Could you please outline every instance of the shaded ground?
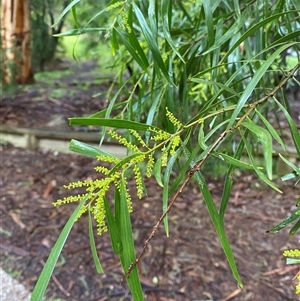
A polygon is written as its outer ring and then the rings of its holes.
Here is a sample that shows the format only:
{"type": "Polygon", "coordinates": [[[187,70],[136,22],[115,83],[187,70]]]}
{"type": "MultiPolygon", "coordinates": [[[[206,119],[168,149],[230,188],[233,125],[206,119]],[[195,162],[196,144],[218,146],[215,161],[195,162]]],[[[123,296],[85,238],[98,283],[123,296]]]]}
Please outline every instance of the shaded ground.
{"type": "MultiPolygon", "coordinates": [[[[107,102],[105,98],[104,92],[108,90],[109,84],[109,75],[104,75],[98,74],[93,61],[89,61],[79,65],[71,64],[67,62],[59,64],[61,69],[57,75],[49,73],[43,74],[37,78],[34,85],[19,87],[11,93],[7,93],[3,98],[0,105],[0,122],[7,125],[34,128],[55,128],[61,130],[71,130],[68,124],[67,118],[88,115],[95,113],[103,109],[107,106],[107,102]]],[[[73,127],[72,129],[81,130],[73,127]]]]}
{"type": "MultiPolygon", "coordinates": [[[[166,238],[161,226],[139,265],[146,300],[185,300],[286,301],[297,300],[293,290],[292,278],[300,269],[296,266],[285,267],[285,261],[281,254],[285,249],[299,247],[299,235],[289,239],[287,230],[272,235],[265,232],[293,211],[293,204],[300,193],[299,188],[292,189],[293,182],[287,182],[282,188],[283,194],[279,195],[264,186],[259,186],[254,177],[245,175],[235,179],[235,184],[226,216],[227,231],[245,287],[243,291],[239,291],[227,264],[211,223],[201,195],[195,185],[191,184],[177,201],[169,216],[170,224],[170,238],[166,238]]],[[[16,277],[32,290],[49,253],[65,223],[74,209],[73,205],[54,208],[52,202],[69,194],[61,186],[78,179],[93,178],[97,176],[93,168],[98,162],[84,157],[50,152],[32,151],[16,148],[10,145],[2,145],[1,150],[1,200],[0,204],[1,240],[1,264],[4,269],[16,277]]],[[[108,86],[101,81],[97,84],[83,86],[83,82],[88,83],[91,78],[97,77],[92,65],[88,63],[66,74],[63,78],[49,79],[51,86],[45,77],[34,86],[27,87],[10,96],[5,96],[0,106],[0,121],[5,124],[38,128],[53,126],[58,129],[66,125],[66,118],[94,113],[107,105],[103,96],[92,98],[93,94],[103,92],[108,86]]],[[[87,218],[83,217],[75,226],[67,242],[50,283],[47,293],[48,297],[74,301],[131,300],[127,287],[119,284],[123,274],[117,256],[112,253],[108,234],[96,238],[97,248],[105,274],[100,275],[96,273],[90,251],[87,227],[87,218]]],[[[140,251],[153,226],[161,214],[162,190],[151,179],[147,183],[148,197],[140,201],[134,199],[134,210],[132,217],[136,250],[140,251]]],[[[221,197],[222,187],[217,181],[211,181],[210,188],[216,201],[221,197]]],[[[299,121],[300,112],[298,104],[295,119],[299,121]]]]}
{"type": "MultiPolygon", "coordinates": [[[[256,180],[250,176],[243,176],[235,185],[226,219],[227,230],[245,287],[242,292],[238,292],[236,284],[231,274],[213,229],[199,190],[192,185],[176,203],[170,214],[170,238],[166,238],[161,226],[139,266],[145,294],[148,300],[267,300],[271,301],[296,300],[292,285],[292,277],[297,273],[297,267],[287,268],[281,254],[284,249],[299,247],[299,237],[289,238],[286,230],[272,235],[264,232],[289,214],[298,191],[293,190],[291,186],[283,186],[284,193],[281,197],[266,187],[255,187],[256,180]],[[158,277],[158,286],[153,283],[154,277],[158,277]],[[236,297],[229,298],[230,294],[237,293],[236,297]]],[[[2,178],[1,183],[1,262],[4,269],[14,274],[26,285],[32,289],[52,247],[74,206],[52,207],[51,202],[68,194],[61,186],[73,180],[96,176],[93,167],[97,163],[89,158],[59,154],[35,152],[15,148],[9,145],[1,147],[2,178]]],[[[83,217],[75,226],[67,242],[47,292],[48,297],[69,300],[131,300],[129,296],[123,299],[128,293],[127,287],[119,284],[122,274],[117,256],[112,254],[108,234],[97,238],[97,247],[105,273],[99,276],[95,270],[90,252],[86,217],[83,217]]],[[[151,179],[147,184],[148,197],[140,201],[134,201],[135,210],[132,216],[134,233],[137,250],[141,250],[143,243],[161,213],[161,190],[151,179]]],[[[213,196],[218,200],[222,188],[216,183],[210,183],[213,196]]]]}

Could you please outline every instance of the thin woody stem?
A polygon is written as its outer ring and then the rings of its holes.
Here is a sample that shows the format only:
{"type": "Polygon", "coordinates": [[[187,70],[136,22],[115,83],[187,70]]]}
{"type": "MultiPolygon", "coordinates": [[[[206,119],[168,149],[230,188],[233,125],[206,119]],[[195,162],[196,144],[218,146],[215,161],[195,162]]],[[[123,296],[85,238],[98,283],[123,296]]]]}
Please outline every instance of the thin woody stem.
{"type": "Polygon", "coordinates": [[[257,101],[250,105],[250,107],[246,113],[239,119],[234,127],[228,130],[223,132],[211,147],[211,148],[202,159],[197,162],[188,172],[186,179],[170,200],[168,207],[160,217],[157,222],[152,229],[151,233],[145,241],[142,249],[135,261],[130,264],[127,271],[121,280],[121,284],[127,278],[128,278],[132,270],[138,263],[146,251],[148,245],[152,239],[155,235],[159,226],[163,220],[170,211],[179,195],[183,192],[184,189],[190,181],[193,175],[198,171],[199,171],[203,164],[210,155],[226,136],[228,133],[232,132],[237,129],[249,114],[259,105],[264,102],[269,98],[274,96],[286,83],[288,79],[292,78],[294,74],[300,67],[300,63],[298,63],[284,78],[272,91],[257,101]]]}
{"type": "Polygon", "coordinates": [[[272,97],[286,84],[289,79],[293,77],[296,72],[300,67],[300,61],[282,80],[271,92],[267,94],[263,97],[257,101],[250,105],[250,107],[246,113],[242,116],[234,127],[234,128],[238,128],[241,124],[249,115],[256,107],[267,100],[268,98],[272,97]]]}
{"type": "Polygon", "coordinates": [[[138,263],[146,251],[147,247],[149,243],[155,235],[158,228],[161,223],[166,216],[170,211],[179,195],[181,194],[186,186],[189,182],[192,177],[196,172],[200,170],[201,167],[205,161],[210,155],[212,152],[219,144],[231,130],[231,129],[228,131],[224,131],[215,142],[205,156],[199,161],[189,170],[186,178],[182,185],[180,187],[172,197],[168,206],[164,213],[161,215],[157,222],[154,226],[151,233],[145,241],[142,250],[137,257],[135,261],[130,264],[126,273],[122,279],[121,278],[121,283],[129,276],[132,270],[138,263]]]}

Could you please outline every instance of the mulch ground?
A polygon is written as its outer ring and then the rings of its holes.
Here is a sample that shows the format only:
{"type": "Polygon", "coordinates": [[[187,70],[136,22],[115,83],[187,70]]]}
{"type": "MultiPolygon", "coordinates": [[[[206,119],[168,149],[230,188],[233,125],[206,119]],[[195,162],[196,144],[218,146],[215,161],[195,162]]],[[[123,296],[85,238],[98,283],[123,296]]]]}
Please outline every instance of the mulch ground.
{"type": "MultiPolygon", "coordinates": [[[[245,175],[236,180],[226,217],[226,228],[245,288],[240,292],[231,273],[213,228],[201,195],[194,183],[190,185],[175,204],[169,216],[170,222],[170,237],[166,238],[162,225],[158,230],[147,251],[139,264],[139,268],[146,300],[242,300],[270,301],[297,300],[293,290],[292,279],[299,269],[297,266],[285,266],[285,261],[281,254],[285,249],[299,247],[299,236],[289,238],[287,229],[275,234],[267,234],[266,231],[287,216],[293,208],[295,195],[300,193],[288,185],[282,187],[284,192],[281,196],[266,187],[258,186],[255,178],[245,175]]],[[[53,208],[52,202],[68,194],[62,185],[78,179],[95,178],[97,175],[93,169],[97,162],[86,157],[46,152],[30,151],[7,145],[1,147],[1,263],[3,268],[13,274],[28,287],[32,289],[51,250],[61,230],[74,209],[73,205],[53,208]]],[[[105,273],[101,275],[96,273],[90,251],[86,217],[84,216],[75,225],[66,244],[49,285],[47,292],[48,298],[61,298],[65,300],[131,300],[127,285],[121,285],[122,271],[117,256],[112,253],[108,233],[96,238],[97,249],[105,273]]],[[[162,190],[150,179],[147,183],[148,196],[141,200],[134,200],[134,210],[132,219],[136,250],[140,251],[144,242],[161,213],[162,190]]],[[[210,190],[217,201],[220,197],[222,189],[219,183],[211,181],[210,190]]]]}
{"type": "MultiPolygon", "coordinates": [[[[283,194],[279,195],[267,187],[260,185],[253,175],[241,175],[236,178],[225,221],[227,232],[245,288],[240,292],[231,273],[210,220],[204,201],[194,182],[190,184],[176,202],[169,215],[170,227],[170,238],[166,237],[161,225],[138,266],[146,300],[157,301],[185,300],[242,301],[286,301],[297,300],[291,280],[299,270],[299,266],[286,266],[282,253],[284,249],[299,248],[299,235],[289,238],[287,228],[273,235],[265,232],[288,216],[294,208],[295,201],[300,193],[299,188],[292,189],[293,182],[280,183],[283,194]]],[[[75,208],[75,204],[53,208],[52,202],[69,194],[61,185],[77,180],[97,177],[94,168],[96,161],[86,157],[47,151],[30,151],[8,145],[1,145],[1,190],[0,215],[1,229],[0,238],[1,266],[32,290],[47,258],[64,225],[75,208]]],[[[32,86],[17,90],[15,94],[4,96],[0,106],[0,122],[9,125],[39,128],[53,126],[53,121],[58,120],[61,128],[61,119],[95,113],[108,105],[103,95],[94,98],[93,94],[104,92],[109,83],[81,85],[83,81],[90,83],[98,74],[92,73],[94,66],[88,63],[80,67],[74,67],[74,73],[54,81],[45,79],[32,86]]],[[[96,272],[89,245],[87,216],[83,216],[75,225],[66,244],[56,267],[47,291],[47,297],[78,301],[131,300],[128,287],[119,283],[123,276],[118,257],[112,252],[108,233],[96,238],[97,250],[105,273],[99,276],[96,272]]],[[[131,215],[136,249],[139,253],[162,211],[162,189],[151,179],[146,182],[148,196],[141,200],[134,199],[134,211],[131,215]]],[[[209,185],[214,199],[218,202],[222,192],[222,181],[210,180],[209,185]]],[[[54,128],[60,129],[54,121],[54,128]]],[[[300,111],[295,111],[297,119],[300,111]]]]}

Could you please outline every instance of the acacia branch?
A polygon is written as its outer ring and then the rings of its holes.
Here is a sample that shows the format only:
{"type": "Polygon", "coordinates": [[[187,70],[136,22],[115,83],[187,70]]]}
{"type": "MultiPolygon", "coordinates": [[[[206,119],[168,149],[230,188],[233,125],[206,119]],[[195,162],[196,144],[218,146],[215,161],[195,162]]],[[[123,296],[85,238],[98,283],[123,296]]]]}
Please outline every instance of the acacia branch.
{"type": "Polygon", "coordinates": [[[250,105],[250,107],[246,113],[239,119],[234,127],[226,131],[222,132],[219,137],[211,147],[211,148],[202,159],[197,162],[188,172],[185,180],[178,190],[175,193],[170,200],[168,207],[160,217],[157,222],[152,229],[151,233],[145,241],[142,249],[138,256],[136,257],[135,261],[130,264],[127,271],[121,280],[121,284],[129,276],[132,270],[138,263],[146,251],[148,245],[155,235],[159,226],[163,220],[170,211],[179,195],[183,192],[184,189],[190,181],[194,174],[199,170],[210,155],[226,136],[227,134],[232,132],[236,130],[250,113],[259,105],[264,102],[268,100],[268,98],[272,97],[286,84],[289,79],[293,77],[295,73],[300,67],[300,63],[298,63],[283,79],[272,91],[257,101],[250,105]]]}
{"type": "Polygon", "coordinates": [[[172,197],[168,206],[164,213],[161,215],[157,222],[154,226],[151,233],[145,241],[144,244],[142,251],[139,254],[134,262],[130,264],[126,273],[122,279],[121,278],[121,283],[129,276],[133,268],[137,265],[141,258],[144,254],[145,253],[149,243],[155,235],[159,226],[163,220],[170,211],[179,195],[183,192],[184,189],[190,181],[192,177],[196,172],[200,170],[200,169],[203,164],[213,151],[220,143],[225,137],[228,133],[232,131],[231,128],[230,130],[224,131],[215,142],[211,147],[211,148],[204,157],[200,160],[188,171],[186,179],[180,187],[172,197]]]}

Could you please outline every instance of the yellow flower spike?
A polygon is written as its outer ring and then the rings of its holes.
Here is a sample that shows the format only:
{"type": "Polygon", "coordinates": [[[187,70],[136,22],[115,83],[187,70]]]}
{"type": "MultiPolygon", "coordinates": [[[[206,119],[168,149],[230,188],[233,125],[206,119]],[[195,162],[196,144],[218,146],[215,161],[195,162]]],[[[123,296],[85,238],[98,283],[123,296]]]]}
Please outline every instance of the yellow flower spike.
{"type": "Polygon", "coordinates": [[[101,166],[97,166],[93,169],[96,169],[94,170],[100,173],[103,173],[104,175],[108,175],[110,171],[108,168],[101,166]]]}
{"type": "Polygon", "coordinates": [[[283,256],[288,257],[300,257],[300,250],[298,249],[291,250],[293,249],[289,250],[285,250],[283,253],[283,256]]]}
{"type": "Polygon", "coordinates": [[[107,230],[107,227],[105,221],[106,214],[105,210],[104,201],[104,197],[105,193],[101,193],[99,194],[94,206],[91,209],[91,211],[97,224],[97,234],[100,235],[104,232],[108,231],[107,230]]]}
{"type": "Polygon", "coordinates": [[[153,128],[149,128],[149,132],[150,131],[156,134],[157,135],[152,136],[151,139],[151,140],[158,141],[162,141],[166,140],[170,138],[171,134],[162,130],[157,130],[153,128]]]}
{"type": "Polygon", "coordinates": [[[110,156],[102,155],[98,155],[97,158],[98,161],[110,163],[114,163],[116,164],[120,162],[120,159],[110,156]]]}
{"type": "Polygon", "coordinates": [[[148,157],[148,161],[146,173],[146,175],[149,179],[151,177],[154,167],[155,162],[153,156],[153,154],[150,154],[148,157]]]}
{"type": "Polygon", "coordinates": [[[141,174],[140,169],[137,164],[136,164],[133,169],[134,171],[136,184],[137,194],[138,198],[141,199],[143,195],[144,191],[143,186],[143,182],[141,174]]]}
{"type": "MultiPolygon", "coordinates": [[[[132,201],[131,196],[128,189],[127,184],[127,179],[125,176],[121,178],[124,183],[125,188],[126,186],[125,197],[127,201],[127,204],[129,213],[132,213],[133,211],[132,201]]],[[[120,191],[120,185],[119,181],[117,181],[113,183],[115,184],[115,185],[118,190],[120,191]]]]}
{"type": "Polygon", "coordinates": [[[80,201],[88,194],[81,194],[83,195],[78,195],[65,197],[61,200],[62,199],[57,200],[57,201],[52,203],[53,206],[58,206],[66,204],[75,202],[80,201]]]}
{"type": "Polygon", "coordinates": [[[166,167],[167,166],[168,156],[168,151],[166,150],[164,150],[161,157],[161,165],[162,167],[166,167]]]}
{"type": "Polygon", "coordinates": [[[175,136],[171,141],[171,145],[170,154],[172,156],[175,154],[176,150],[176,149],[180,144],[180,138],[179,136],[175,136]]]}
{"type": "Polygon", "coordinates": [[[138,141],[141,145],[141,146],[146,148],[149,149],[149,148],[143,140],[141,136],[136,130],[130,129],[129,130],[129,131],[138,141]]]}
{"type": "Polygon", "coordinates": [[[125,4],[125,1],[119,1],[106,7],[106,10],[107,12],[118,7],[123,6],[121,5],[125,4]]]}
{"type": "Polygon", "coordinates": [[[166,115],[172,124],[173,124],[179,128],[183,127],[183,124],[174,116],[172,112],[169,111],[167,107],[166,106],[166,111],[167,111],[166,115]]]}
{"type": "Polygon", "coordinates": [[[86,213],[87,209],[87,207],[86,206],[82,206],[80,211],[79,211],[75,221],[78,221],[83,214],[86,213]]]}
{"type": "Polygon", "coordinates": [[[122,25],[124,29],[127,29],[128,33],[131,33],[131,29],[128,23],[128,19],[126,13],[122,10],[120,14],[121,14],[122,20],[122,25]]]}
{"type": "Polygon", "coordinates": [[[125,138],[118,134],[114,131],[110,130],[112,131],[109,131],[109,135],[113,138],[115,139],[121,144],[135,152],[139,152],[139,150],[137,146],[132,144],[132,143],[126,140],[125,138]]]}

